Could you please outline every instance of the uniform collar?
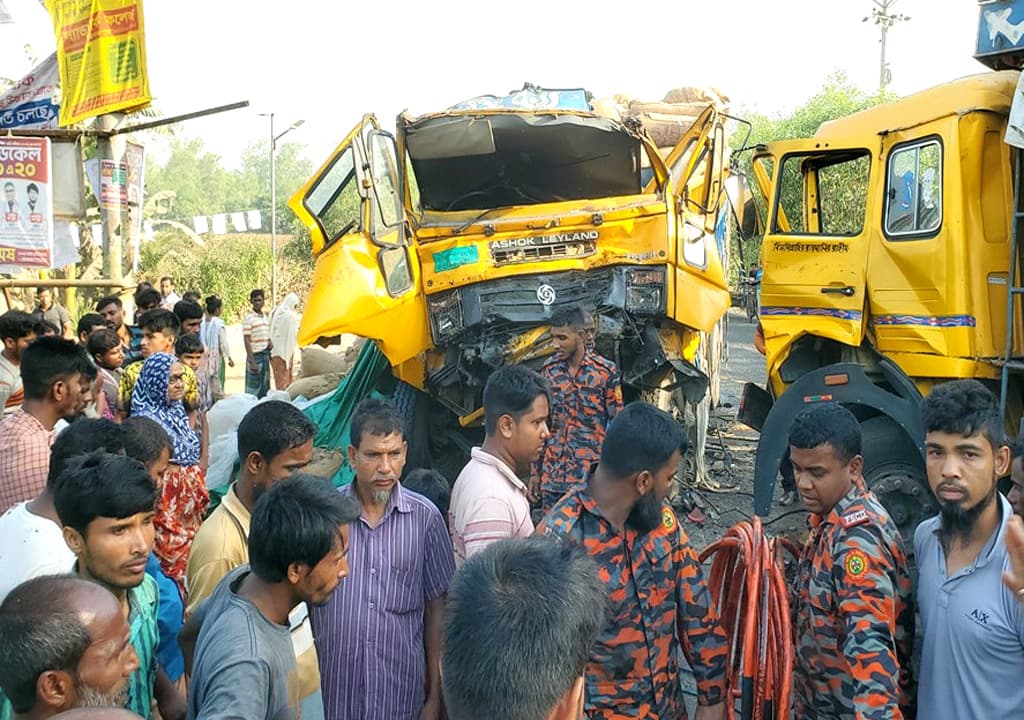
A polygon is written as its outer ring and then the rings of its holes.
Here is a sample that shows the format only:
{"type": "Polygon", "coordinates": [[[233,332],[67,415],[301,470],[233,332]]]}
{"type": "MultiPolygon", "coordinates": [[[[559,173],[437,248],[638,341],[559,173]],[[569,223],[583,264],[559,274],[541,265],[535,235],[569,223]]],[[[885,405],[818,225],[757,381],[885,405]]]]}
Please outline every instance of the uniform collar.
{"type": "Polygon", "coordinates": [[[858,477],[854,481],[852,486],[848,493],[842,497],[830,511],[825,516],[813,514],[809,515],[808,522],[811,527],[814,528],[824,525],[836,525],[841,524],[843,517],[852,504],[860,499],[868,493],[868,491],[862,477],[858,477]]]}

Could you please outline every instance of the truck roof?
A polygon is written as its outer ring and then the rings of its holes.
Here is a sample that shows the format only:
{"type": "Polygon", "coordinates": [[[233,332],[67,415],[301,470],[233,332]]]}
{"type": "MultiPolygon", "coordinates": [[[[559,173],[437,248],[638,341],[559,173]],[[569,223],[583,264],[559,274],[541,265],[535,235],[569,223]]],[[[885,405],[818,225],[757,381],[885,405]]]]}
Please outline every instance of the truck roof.
{"type": "Polygon", "coordinates": [[[873,134],[883,135],[901,129],[911,127],[943,117],[978,110],[1008,114],[1020,73],[1014,69],[969,76],[936,86],[883,105],[867,109],[840,119],[822,123],[814,137],[839,142],[847,138],[857,142],[863,142],[864,137],[873,134]]]}

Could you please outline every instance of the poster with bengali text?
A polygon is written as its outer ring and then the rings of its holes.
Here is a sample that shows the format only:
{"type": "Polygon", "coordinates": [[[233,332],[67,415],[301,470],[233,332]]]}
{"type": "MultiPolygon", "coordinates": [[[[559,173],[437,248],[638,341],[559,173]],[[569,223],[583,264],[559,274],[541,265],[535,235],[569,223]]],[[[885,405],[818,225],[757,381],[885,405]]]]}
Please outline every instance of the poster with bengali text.
{"type": "Polygon", "coordinates": [[[62,92],[60,111],[60,125],[65,126],[84,119],[112,112],[134,110],[148,105],[151,101],[146,62],[142,0],[51,0],[48,4],[57,39],[57,53],[62,92]]]}
{"type": "Polygon", "coordinates": [[[45,269],[50,267],[53,254],[53,228],[50,156],[50,140],[46,138],[0,137],[0,272],[10,273],[25,269],[45,269]]]}

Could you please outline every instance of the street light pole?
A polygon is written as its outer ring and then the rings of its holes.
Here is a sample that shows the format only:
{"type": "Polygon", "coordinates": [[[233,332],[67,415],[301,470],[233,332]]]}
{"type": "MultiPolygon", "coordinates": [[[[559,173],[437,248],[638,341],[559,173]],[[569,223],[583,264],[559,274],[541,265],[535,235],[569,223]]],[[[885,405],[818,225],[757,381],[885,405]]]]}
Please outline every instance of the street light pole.
{"type": "Polygon", "coordinates": [[[280,134],[275,135],[274,128],[274,113],[262,113],[261,116],[267,116],[270,120],[270,184],[271,192],[270,196],[271,202],[271,253],[272,257],[271,272],[271,307],[276,307],[277,289],[277,275],[276,266],[277,262],[276,215],[276,143],[289,132],[300,126],[305,122],[301,119],[296,121],[280,134]]]}
{"type": "Polygon", "coordinates": [[[879,27],[881,35],[880,40],[880,60],[879,93],[884,92],[885,88],[891,81],[891,74],[888,68],[886,57],[888,31],[898,22],[911,20],[910,16],[900,13],[892,14],[888,11],[895,4],[897,0],[873,0],[877,7],[872,9],[871,16],[862,18],[864,23],[871,19],[879,27]]]}

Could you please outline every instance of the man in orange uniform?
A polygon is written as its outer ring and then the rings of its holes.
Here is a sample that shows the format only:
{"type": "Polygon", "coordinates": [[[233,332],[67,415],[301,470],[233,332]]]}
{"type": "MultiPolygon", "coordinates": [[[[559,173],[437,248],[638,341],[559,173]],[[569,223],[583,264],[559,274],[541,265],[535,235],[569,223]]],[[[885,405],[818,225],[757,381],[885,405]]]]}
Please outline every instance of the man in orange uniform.
{"type": "Polygon", "coordinates": [[[796,418],[790,431],[790,453],[798,494],[809,513],[810,533],[800,558],[793,605],[795,641],[794,717],[808,720],[902,720],[910,703],[910,658],[913,642],[912,590],[903,542],[892,518],[863,482],[860,427],[852,412],[833,402],[809,405],[796,418]]]}
{"type": "Polygon", "coordinates": [[[614,363],[590,349],[585,313],[577,305],[555,310],[550,321],[550,334],[557,352],[545,363],[541,373],[551,384],[551,436],[531,480],[531,496],[535,499],[539,497],[542,511],[546,514],[562,495],[585,485],[591,466],[597,462],[608,423],[622,409],[623,401],[618,371],[614,363]]]}
{"type": "Polygon", "coordinates": [[[667,414],[646,403],[631,403],[610,423],[598,464],[587,484],[559,500],[537,530],[582,545],[597,564],[610,601],[610,619],[601,634],[586,668],[586,716],[591,720],[683,720],[687,717],[679,674],[680,649],[697,680],[698,699],[697,720],[725,720],[727,707],[725,696],[728,638],[713,607],[700,563],[666,498],[686,443],[683,429],[667,414]]]}

